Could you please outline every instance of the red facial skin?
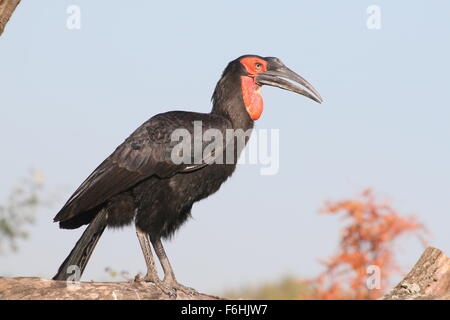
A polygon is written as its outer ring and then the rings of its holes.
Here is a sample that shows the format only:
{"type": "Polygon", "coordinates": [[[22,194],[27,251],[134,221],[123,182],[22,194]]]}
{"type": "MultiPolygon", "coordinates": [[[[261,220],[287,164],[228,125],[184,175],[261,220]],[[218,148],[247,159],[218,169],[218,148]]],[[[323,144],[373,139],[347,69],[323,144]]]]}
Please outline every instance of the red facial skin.
{"type": "Polygon", "coordinates": [[[244,102],[245,108],[252,120],[258,120],[261,115],[263,111],[263,102],[262,98],[260,94],[260,86],[256,82],[256,74],[267,71],[267,62],[262,59],[255,57],[245,57],[240,62],[245,68],[249,75],[241,76],[241,84],[242,94],[244,102]]]}

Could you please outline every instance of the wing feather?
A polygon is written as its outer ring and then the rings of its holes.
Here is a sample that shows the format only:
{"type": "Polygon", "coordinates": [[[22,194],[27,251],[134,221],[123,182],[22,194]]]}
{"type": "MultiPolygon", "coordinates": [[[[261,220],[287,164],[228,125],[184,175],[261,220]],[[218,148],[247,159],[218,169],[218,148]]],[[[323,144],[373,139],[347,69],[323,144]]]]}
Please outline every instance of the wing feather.
{"type": "Polygon", "coordinates": [[[193,121],[202,121],[208,127],[214,127],[225,132],[231,125],[226,119],[206,114],[176,111],[157,115],[143,124],[134,132],[105,160],[98,166],[78,188],[55,217],[53,221],[64,221],[72,218],[78,214],[85,212],[104,203],[112,197],[129,189],[144,180],[152,176],[157,176],[161,178],[166,178],[178,172],[187,172],[203,168],[206,164],[174,164],[168,156],[175,143],[170,137],[174,129],[181,128],[193,131],[193,121]]]}

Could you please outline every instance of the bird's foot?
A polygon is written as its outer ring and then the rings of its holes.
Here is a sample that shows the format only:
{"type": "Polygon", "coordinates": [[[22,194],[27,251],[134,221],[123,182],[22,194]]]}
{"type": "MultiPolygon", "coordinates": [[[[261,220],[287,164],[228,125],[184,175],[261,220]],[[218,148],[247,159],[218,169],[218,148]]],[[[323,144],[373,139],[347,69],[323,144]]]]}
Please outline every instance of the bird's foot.
{"type": "Polygon", "coordinates": [[[172,298],[176,297],[177,296],[176,289],[165,283],[159,279],[158,278],[156,279],[152,276],[147,274],[145,277],[141,278],[139,274],[135,276],[135,281],[138,282],[152,283],[158,288],[165,294],[172,298]]]}
{"type": "Polygon", "coordinates": [[[194,289],[183,285],[174,280],[170,279],[172,280],[164,280],[163,283],[167,284],[165,285],[172,288],[178,291],[180,291],[184,293],[189,296],[194,296],[198,294],[198,292],[194,289]]]}

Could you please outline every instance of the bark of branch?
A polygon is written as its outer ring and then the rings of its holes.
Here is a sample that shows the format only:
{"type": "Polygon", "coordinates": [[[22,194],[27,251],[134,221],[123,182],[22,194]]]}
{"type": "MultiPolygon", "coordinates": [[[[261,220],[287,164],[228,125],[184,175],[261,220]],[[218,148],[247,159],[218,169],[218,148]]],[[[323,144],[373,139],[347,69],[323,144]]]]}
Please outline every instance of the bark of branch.
{"type": "MultiPolygon", "coordinates": [[[[214,296],[199,293],[193,296],[189,296],[179,291],[176,297],[169,296],[156,287],[150,284],[135,282],[78,282],[76,286],[67,285],[67,281],[57,281],[31,277],[5,278],[0,278],[0,299],[44,300],[59,300],[66,299],[70,300],[87,299],[112,300],[143,299],[162,300],[169,299],[192,300],[212,300],[221,298],[214,296]]],[[[442,251],[431,247],[426,249],[414,267],[398,285],[381,299],[387,300],[435,299],[450,300],[450,259],[442,251]]]]}
{"type": "Polygon", "coordinates": [[[218,297],[199,293],[191,296],[186,295],[182,292],[177,292],[177,296],[169,296],[152,284],[136,282],[76,282],[75,285],[70,285],[65,281],[57,281],[32,277],[19,277],[15,278],[0,278],[0,300],[171,300],[175,299],[180,300],[212,300],[221,299],[218,297]]]}
{"type": "Polygon", "coordinates": [[[0,36],[1,36],[4,30],[5,26],[6,25],[17,6],[20,2],[20,0],[0,0],[0,36]]]}
{"type": "Polygon", "coordinates": [[[450,258],[437,248],[428,247],[413,268],[398,285],[382,298],[386,300],[398,300],[421,299],[429,299],[450,300],[450,258]]]}

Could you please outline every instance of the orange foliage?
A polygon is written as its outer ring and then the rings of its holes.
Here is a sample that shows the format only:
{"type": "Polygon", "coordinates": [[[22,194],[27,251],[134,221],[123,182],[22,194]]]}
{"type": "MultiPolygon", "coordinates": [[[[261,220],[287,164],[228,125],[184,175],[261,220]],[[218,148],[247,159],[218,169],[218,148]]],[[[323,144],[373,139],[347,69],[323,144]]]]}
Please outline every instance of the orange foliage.
{"type": "Polygon", "coordinates": [[[393,249],[394,240],[404,234],[415,234],[423,243],[424,226],[412,217],[401,217],[387,202],[377,203],[371,189],[365,189],[357,199],[334,202],[327,202],[320,213],[327,214],[343,214],[343,218],[350,221],[342,231],[338,253],[322,262],[327,269],[315,279],[307,281],[313,288],[312,294],[300,298],[315,299],[376,299],[382,295],[388,284],[389,277],[399,270],[394,258],[393,249]]]}

